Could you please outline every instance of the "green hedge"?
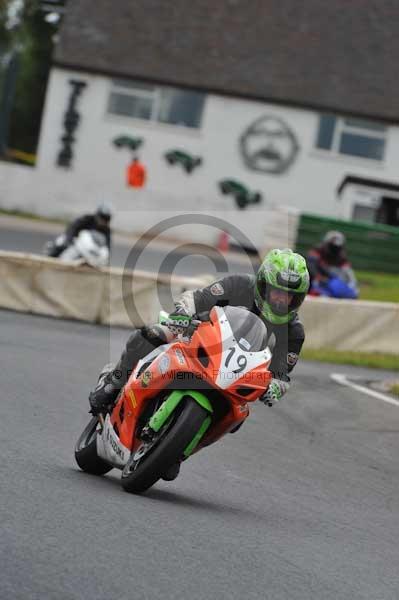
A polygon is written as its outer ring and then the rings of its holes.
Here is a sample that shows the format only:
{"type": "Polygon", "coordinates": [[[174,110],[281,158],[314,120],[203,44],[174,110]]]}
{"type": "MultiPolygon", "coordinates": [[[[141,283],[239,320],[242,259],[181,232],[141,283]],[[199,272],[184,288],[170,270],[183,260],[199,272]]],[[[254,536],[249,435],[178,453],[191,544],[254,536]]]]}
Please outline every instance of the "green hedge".
{"type": "Polygon", "coordinates": [[[318,244],[325,233],[330,230],[339,230],[346,236],[349,259],[355,269],[376,272],[399,273],[399,228],[377,224],[368,224],[320,217],[308,214],[301,214],[297,235],[296,250],[305,256],[311,247],[318,244]]]}

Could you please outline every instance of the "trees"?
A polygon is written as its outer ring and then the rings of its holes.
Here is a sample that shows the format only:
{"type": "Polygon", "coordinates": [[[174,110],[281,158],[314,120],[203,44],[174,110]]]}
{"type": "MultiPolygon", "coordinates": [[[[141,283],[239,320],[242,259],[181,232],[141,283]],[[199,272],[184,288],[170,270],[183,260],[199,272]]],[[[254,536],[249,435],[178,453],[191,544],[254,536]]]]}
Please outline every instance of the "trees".
{"type": "Polygon", "coordinates": [[[8,6],[9,2],[5,1],[0,2],[0,58],[8,45],[10,32],[7,26],[8,20],[8,6]]]}
{"type": "MultiPolygon", "coordinates": [[[[12,106],[8,126],[7,146],[30,153],[36,153],[42,113],[55,35],[58,29],[58,22],[48,18],[49,11],[57,11],[64,4],[63,0],[49,0],[45,3],[37,0],[0,0],[0,54],[3,58],[3,63],[9,64],[6,58],[14,55],[18,57],[16,71],[15,92],[12,99],[12,106]]],[[[0,96],[8,93],[6,87],[10,85],[10,79],[3,75],[3,83],[0,96]]],[[[3,70],[7,71],[7,66],[3,65],[3,70]]]]}

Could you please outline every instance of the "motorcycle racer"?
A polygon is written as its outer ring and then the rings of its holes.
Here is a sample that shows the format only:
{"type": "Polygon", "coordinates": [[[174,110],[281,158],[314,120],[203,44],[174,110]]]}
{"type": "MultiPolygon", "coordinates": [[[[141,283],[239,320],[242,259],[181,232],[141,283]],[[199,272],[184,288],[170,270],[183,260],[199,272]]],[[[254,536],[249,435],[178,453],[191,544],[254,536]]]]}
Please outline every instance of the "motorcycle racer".
{"type": "Polygon", "coordinates": [[[169,315],[168,327],[172,337],[168,339],[162,326],[156,325],[135,329],[130,336],[117,366],[107,365],[101,373],[96,388],[88,395],[92,413],[96,414],[114,404],[120,390],[125,385],[136,363],[148,354],[156,347],[171,341],[175,335],[187,329],[194,315],[210,310],[215,306],[242,306],[259,316],[266,324],[269,334],[274,334],[275,342],[272,359],[269,369],[273,373],[273,378],[266,392],[259,400],[269,406],[275,405],[288,390],[290,385],[289,374],[295,366],[304,341],[304,328],[298,317],[297,312],[308,291],[309,285],[309,275],[304,257],[288,249],[274,249],[269,252],[260,267],[256,276],[243,274],[227,276],[201,289],[184,292],[176,303],[175,311],[169,315]]]}
{"type": "Polygon", "coordinates": [[[106,203],[101,203],[97,208],[95,214],[86,214],[76,219],[69,224],[64,234],[58,238],[49,250],[49,256],[56,258],[60,256],[65,249],[70,245],[73,239],[77,237],[80,232],[84,230],[97,231],[104,235],[107,243],[108,250],[110,251],[111,247],[111,233],[110,224],[112,217],[112,212],[110,207],[106,203]]]}

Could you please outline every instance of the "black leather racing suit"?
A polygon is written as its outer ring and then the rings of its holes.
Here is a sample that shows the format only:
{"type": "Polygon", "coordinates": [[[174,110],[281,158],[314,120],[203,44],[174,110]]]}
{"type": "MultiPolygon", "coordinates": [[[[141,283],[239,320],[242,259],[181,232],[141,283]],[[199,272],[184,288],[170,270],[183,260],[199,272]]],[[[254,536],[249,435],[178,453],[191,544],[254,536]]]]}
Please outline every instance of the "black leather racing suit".
{"type": "MultiPolygon", "coordinates": [[[[210,310],[214,306],[244,306],[259,316],[259,312],[254,302],[255,279],[253,275],[240,275],[228,276],[206,287],[192,291],[185,291],[176,303],[176,307],[183,307],[188,315],[210,310]]],[[[270,368],[274,378],[289,382],[288,373],[292,370],[296,363],[305,338],[303,325],[296,316],[290,323],[282,325],[275,325],[265,320],[269,333],[274,333],[276,341],[270,368]]],[[[156,347],[166,342],[157,326],[135,329],[127,341],[126,347],[114,371],[112,379],[114,384],[119,388],[125,384],[137,362],[156,347]]]]}
{"type": "Polygon", "coordinates": [[[75,220],[68,226],[65,234],[66,236],[66,243],[68,244],[78,235],[80,231],[85,230],[92,230],[97,231],[101,233],[105,236],[107,243],[108,248],[110,251],[111,241],[111,230],[109,224],[99,222],[97,215],[93,214],[87,214],[80,217],[75,220]]]}

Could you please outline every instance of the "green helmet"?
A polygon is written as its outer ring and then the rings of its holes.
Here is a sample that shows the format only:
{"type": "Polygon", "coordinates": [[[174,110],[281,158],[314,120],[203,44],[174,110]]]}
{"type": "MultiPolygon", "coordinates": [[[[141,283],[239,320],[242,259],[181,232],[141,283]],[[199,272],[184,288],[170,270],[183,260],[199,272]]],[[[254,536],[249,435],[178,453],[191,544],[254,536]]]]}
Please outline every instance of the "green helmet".
{"type": "Polygon", "coordinates": [[[296,312],[302,303],[309,289],[309,275],[304,257],[288,249],[281,250],[275,249],[269,252],[263,262],[259,269],[256,280],[255,293],[255,303],[263,318],[268,321],[274,324],[282,324],[287,323],[295,317],[296,312]],[[284,305],[278,302],[274,302],[270,295],[273,289],[286,292],[293,297],[284,305]]]}

